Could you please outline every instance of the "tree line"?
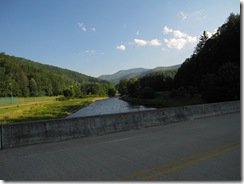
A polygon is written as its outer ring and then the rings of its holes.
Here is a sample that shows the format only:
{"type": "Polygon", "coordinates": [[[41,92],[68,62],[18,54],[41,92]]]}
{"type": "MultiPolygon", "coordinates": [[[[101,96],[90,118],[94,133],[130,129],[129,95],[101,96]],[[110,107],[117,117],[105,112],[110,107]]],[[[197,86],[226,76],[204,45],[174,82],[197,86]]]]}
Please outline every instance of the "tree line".
{"type": "Polygon", "coordinates": [[[143,98],[152,98],[154,97],[156,92],[159,91],[171,90],[173,86],[173,80],[176,73],[176,70],[168,70],[164,71],[159,71],[150,73],[138,79],[137,78],[125,79],[120,80],[119,84],[117,86],[119,93],[123,96],[127,96],[143,98]]]}
{"type": "MultiPolygon", "coordinates": [[[[83,98],[87,96],[107,96],[111,97],[115,96],[116,92],[117,92],[114,85],[110,83],[101,83],[96,82],[92,83],[88,83],[79,85],[71,86],[70,87],[63,90],[63,96],[64,94],[65,99],[76,98],[83,98]]],[[[64,99],[64,98],[61,98],[61,100],[64,99]]]]}
{"type": "Polygon", "coordinates": [[[218,29],[216,33],[210,37],[209,36],[206,31],[204,31],[191,57],[186,59],[178,70],[179,71],[167,71],[167,73],[162,73],[162,72],[150,74],[144,77],[137,79],[121,80],[118,86],[118,90],[122,96],[127,96],[143,98],[153,98],[155,95],[155,91],[171,91],[171,97],[182,97],[186,94],[193,96],[196,94],[200,94],[202,98],[205,102],[214,102],[234,100],[240,100],[240,15],[231,13],[224,24],[220,27],[218,29]]]}
{"type": "Polygon", "coordinates": [[[2,52],[0,55],[0,97],[16,96],[20,97],[37,96],[54,96],[67,94],[67,91],[69,91],[71,95],[66,97],[79,97],[90,94],[93,95],[98,95],[102,96],[111,95],[111,91],[115,89],[113,85],[108,82],[82,74],[72,71],[53,66],[41,64],[30,60],[13,56],[10,56],[2,52]]]}

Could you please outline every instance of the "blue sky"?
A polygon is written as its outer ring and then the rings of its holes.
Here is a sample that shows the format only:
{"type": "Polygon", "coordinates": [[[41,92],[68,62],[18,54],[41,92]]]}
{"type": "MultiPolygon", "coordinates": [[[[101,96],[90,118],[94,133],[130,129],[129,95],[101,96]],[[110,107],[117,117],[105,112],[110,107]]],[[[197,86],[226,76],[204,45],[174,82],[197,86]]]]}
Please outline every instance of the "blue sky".
{"type": "Polygon", "coordinates": [[[240,1],[234,0],[0,0],[0,52],[4,52],[7,54],[26,58],[31,60],[73,70],[85,74],[92,76],[97,77],[103,74],[111,74],[120,70],[140,67],[147,68],[154,68],[160,66],[168,66],[183,63],[186,58],[191,56],[200,36],[204,30],[212,34],[225,22],[230,13],[240,13],[240,1]]]}

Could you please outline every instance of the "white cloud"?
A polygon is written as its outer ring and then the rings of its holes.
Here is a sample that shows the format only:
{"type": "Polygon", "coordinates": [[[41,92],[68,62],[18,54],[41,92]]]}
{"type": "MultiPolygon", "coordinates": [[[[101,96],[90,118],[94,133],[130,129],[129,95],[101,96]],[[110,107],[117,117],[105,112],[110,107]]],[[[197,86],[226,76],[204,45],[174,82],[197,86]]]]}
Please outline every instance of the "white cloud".
{"type": "Polygon", "coordinates": [[[81,23],[79,22],[77,23],[80,29],[85,32],[90,31],[91,31],[95,32],[96,30],[96,28],[94,27],[88,27],[84,24],[86,23],[81,23]]]}
{"type": "Polygon", "coordinates": [[[150,41],[147,43],[151,46],[158,46],[162,45],[160,41],[158,39],[154,39],[150,41]]]}
{"type": "Polygon", "coordinates": [[[207,30],[207,34],[210,39],[217,31],[217,29],[216,29],[212,32],[208,32],[207,30]]]}
{"type": "Polygon", "coordinates": [[[140,39],[134,39],[134,43],[138,46],[159,46],[163,44],[157,39],[154,39],[150,41],[148,41],[140,39]]]}
{"type": "Polygon", "coordinates": [[[187,19],[200,21],[207,18],[208,17],[205,13],[204,14],[205,10],[197,10],[195,11],[186,13],[182,11],[181,11],[177,14],[181,17],[182,21],[185,21],[187,19]]]}
{"type": "Polygon", "coordinates": [[[164,29],[164,33],[169,34],[167,33],[171,33],[173,34],[173,38],[168,39],[164,39],[164,41],[167,45],[168,48],[174,48],[179,50],[183,49],[186,44],[190,44],[192,47],[196,46],[197,42],[197,37],[195,36],[191,36],[186,33],[182,32],[179,30],[174,30],[165,26],[164,29]]]}
{"type": "Polygon", "coordinates": [[[87,31],[85,26],[81,28],[85,33],[87,31]]]}
{"type": "Polygon", "coordinates": [[[173,31],[173,33],[174,37],[179,38],[187,37],[187,34],[182,32],[178,30],[177,30],[173,31]]]}
{"type": "Polygon", "coordinates": [[[168,34],[169,33],[174,31],[166,26],[164,28],[164,32],[163,30],[164,34],[168,34]]]}
{"type": "Polygon", "coordinates": [[[101,51],[92,49],[86,49],[88,50],[84,50],[84,51],[79,53],[79,54],[84,56],[85,55],[104,55],[105,53],[101,51]]]}
{"type": "Polygon", "coordinates": [[[192,37],[193,36],[187,36],[187,42],[191,44],[192,47],[196,46],[196,45],[198,41],[196,36],[192,37]]]}
{"type": "Polygon", "coordinates": [[[87,31],[85,24],[83,23],[77,22],[79,23],[77,23],[80,28],[85,32],[87,31]]]}
{"type": "Polygon", "coordinates": [[[92,27],[94,28],[90,28],[94,33],[96,30],[96,28],[92,27]]]}
{"type": "Polygon", "coordinates": [[[94,50],[85,50],[85,53],[90,54],[94,54],[98,51],[94,50]]]}
{"type": "Polygon", "coordinates": [[[124,51],[126,50],[126,47],[123,45],[120,45],[115,48],[122,51],[124,51]]]}
{"type": "Polygon", "coordinates": [[[184,20],[188,18],[188,14],[185,13],[181,11],[180,14],[180,15],[182,18],[182,20],[184,20]]]}
{"type": "Polygon", "coordinates": [[[179,50],[181,50],[185,45],[187,41],[186,40],[182,38],[176,39],[177,38],[173,38],[171,39],[167,40],[169,39],[164,39],[165,43],[167,44],[168,48],[175,48],[179,50]]]}
{"type": "Polygon", "coordinates": [[[140,34],[138,30],[136,33],[136,35],[139,35],[140,34]]]}
{"type": "Polygon", "coordinates": [[[202,20],[207,18],[207,15],[204,14],[204,10],[197,10],[199,11],[195,11],[193,14],[194,18],[195,16],[197,20],[202,20]]]}
{"type": "Polygon", "coordinates": [[[144,46],[148,44],[147,41],[139,39],[134,39],[134,43],[139,46],[144,46]]]}

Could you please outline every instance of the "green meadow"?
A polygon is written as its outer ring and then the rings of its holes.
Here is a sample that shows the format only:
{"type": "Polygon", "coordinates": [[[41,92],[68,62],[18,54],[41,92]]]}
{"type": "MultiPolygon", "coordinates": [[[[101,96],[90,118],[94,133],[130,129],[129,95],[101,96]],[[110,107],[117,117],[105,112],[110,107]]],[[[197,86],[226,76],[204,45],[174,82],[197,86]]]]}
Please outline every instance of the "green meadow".
{"type": "Polygon", "coordinates": [[[18,104],[10,105],[6,106],[0,106],[0,124],[4,124],[18,122],[22,122],[40,120],[50,119],[63,118],[76,111],[82,108],[87,106],[91,103],[102,98],[91,97],[85,98],[79,98],[61,101],[57,101],[56,98],[58,97],[42,97],[38,98],[30,97],[28,98],[20,98],[18,104]]]}

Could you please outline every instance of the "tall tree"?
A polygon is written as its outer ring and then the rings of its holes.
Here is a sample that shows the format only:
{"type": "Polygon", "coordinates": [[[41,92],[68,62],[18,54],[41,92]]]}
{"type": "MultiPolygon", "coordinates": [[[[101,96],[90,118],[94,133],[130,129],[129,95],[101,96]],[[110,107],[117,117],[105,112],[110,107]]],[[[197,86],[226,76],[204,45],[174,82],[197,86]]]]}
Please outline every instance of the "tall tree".
{"type": "Polygon", "coordinates": [[[194,53],[195,54],[197,54],[204,48],[205,44],[209,38],[209,37],[206,31],[205,32],[204,30],[203,35],[200,36],[200,38],[199,42],[196,47],[194,53]]]}
{"type": "Polygon", "coordinates": [[[140,86],[140,82],[139,80],[135,78],[132,78],[128,80],[127,85],[127,91],[129,96],[135,97],[138,95],[135,93],[139,92],[140,88],[141,88],[140,86]]]}
{"type": "Polygon", "coordinates": [[[37,84],[34,78],[31,78],[29,83],[30,95],[31,96],[38,96],[38,89],[37,84]]]}
{"type": "Polygon", "coordinates": [[[118,86],[118,90],[121,96],[125,96],[128,95],[127,86],[128,79],[123,79],[121,80],[120,81],[118,86]]]}

